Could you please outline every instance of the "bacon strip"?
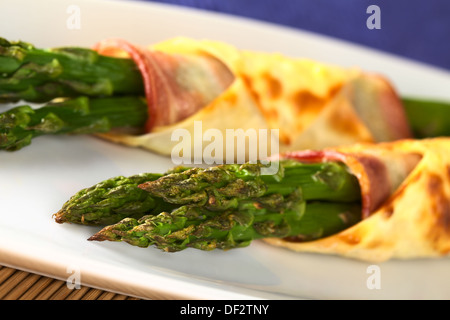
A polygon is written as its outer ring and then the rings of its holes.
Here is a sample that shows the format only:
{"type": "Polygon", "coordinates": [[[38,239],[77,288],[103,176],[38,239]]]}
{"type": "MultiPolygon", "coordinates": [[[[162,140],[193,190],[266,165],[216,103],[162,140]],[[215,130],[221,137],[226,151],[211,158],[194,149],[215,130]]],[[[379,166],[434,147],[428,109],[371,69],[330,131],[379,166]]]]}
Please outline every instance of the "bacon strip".
{"type": "Polygon", "coordinates": [[[158,126],[169,125],[180,121],[195,113],[217,97],[221,93],[233,82],[234,76],[223,63],[211,56],[204,54],[179,55],[160,52],[142,48],[121,39],[107,39],[96,44],[93,49],[103,55],[116,56],[124,56],[124,52],[134,60],[141,73],[143,78],[145,94],[147,99],[149,116],[145,128],[148,133],[158,126]]]}
{"type": "Polygon", "coordinates": [[[338,161],[346,164],[351,172],[355,175],[359,182],[361,191],[362,211],[362,218],[366,218],[380,207],[398,187],[421,159],[420,155],[413,153],[390,152],[384,153],[376,153],[364,152],[356,150],[339,150],[338,148],[319,151],[308,150],[284,153],[279,157],[284,158],[293,159],[304,162],[315,162],[338,161]]]}

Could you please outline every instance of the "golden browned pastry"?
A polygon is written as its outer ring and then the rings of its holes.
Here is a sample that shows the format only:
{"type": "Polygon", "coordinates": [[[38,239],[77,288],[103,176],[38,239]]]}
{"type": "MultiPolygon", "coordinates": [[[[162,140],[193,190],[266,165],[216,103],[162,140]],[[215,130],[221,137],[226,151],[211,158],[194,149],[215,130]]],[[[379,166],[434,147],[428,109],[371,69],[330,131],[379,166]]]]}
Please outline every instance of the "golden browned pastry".
{"type": "Polygon", "coordinates": [[[382,76],[368,73],[356,68],[345,68],[329,65],[303,58],[292,58],[276,53],[264,53],[241,50],[221,42],[183,38],[175,38],[143,49],[121,40],[110,40],[101,42],[95,47],[100,53],[117,56],[129,56],[135,60],[143,75],[146,89],[150,115],[147,135],[101,134],[104,138],[128,145],[142,147],[168,156],[180,141],[172,137],[175,130],[181,129],[193,136],[197,133],[194,125],[201,123],[200,135],[211,129],[226,135],[226,129],[274,130],[279,147],[274,153],[312,148],[316,149],[362,142],[372,142],[389,141],[411,137],[410,129],[401,103],[392,85],[382,76]]]}

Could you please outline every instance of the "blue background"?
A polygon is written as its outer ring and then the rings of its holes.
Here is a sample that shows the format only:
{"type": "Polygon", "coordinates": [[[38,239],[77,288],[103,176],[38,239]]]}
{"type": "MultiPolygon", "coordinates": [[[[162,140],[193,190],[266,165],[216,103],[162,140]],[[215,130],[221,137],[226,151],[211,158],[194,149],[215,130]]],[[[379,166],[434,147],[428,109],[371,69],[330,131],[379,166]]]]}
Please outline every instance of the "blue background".
{"type": "Polygon", "coordinates": [[[450,0],[304,0],[145,0],[155,2],[185,6],[217,12],[241,16],[314,32],[356,43],[450,70],[450,0]],[[371,30],[366,27],[366,21],[371,15],[365,11],[371,5],[376,5],[380,7],[381,15],[381,29],[375,29],[371,30]]]}

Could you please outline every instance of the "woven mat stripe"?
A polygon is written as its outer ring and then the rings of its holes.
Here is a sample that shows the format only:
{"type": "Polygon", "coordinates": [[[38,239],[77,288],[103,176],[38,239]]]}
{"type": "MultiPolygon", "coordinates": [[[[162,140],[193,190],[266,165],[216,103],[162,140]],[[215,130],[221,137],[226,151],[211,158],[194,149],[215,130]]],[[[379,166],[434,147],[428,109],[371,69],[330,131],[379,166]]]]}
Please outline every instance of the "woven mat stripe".
{"type": "Polygon", "coordinates": [[[65,281],[54,279],[23,271],[8,267],[0,266],[0,300],[139,300],[136,298],[84,286],[79,289],[71,289],[67,287],[65,281]]]}

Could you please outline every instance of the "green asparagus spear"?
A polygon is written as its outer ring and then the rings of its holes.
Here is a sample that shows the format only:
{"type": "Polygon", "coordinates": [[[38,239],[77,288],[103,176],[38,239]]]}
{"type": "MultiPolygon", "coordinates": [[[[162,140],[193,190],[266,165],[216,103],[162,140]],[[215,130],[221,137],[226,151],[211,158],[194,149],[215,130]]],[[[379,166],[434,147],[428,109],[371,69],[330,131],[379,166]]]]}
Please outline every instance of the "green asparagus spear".
{"type": "Polygon", "coordinates": [[[215,249],[221,249],[225,250],[247,246],[254,240],[273,237],[295,237],[297,241],[309,241],[330,235],[349,227],[360,220],[360,207],[359,203],[305,202],[298,192],[294,192],[286,197],[276,196],[279,200],[274,208],[266,204],[274,201],[242,200],[236,209],[229,209],[219,212],[207,210],[203,207],[193,206],[183,206],[170,213],[164,212],[158,215],[145,216],[140,219],[127,218],[113,225],[107,226],[89,238],[90,241],[124,241],[134,246],[145,247],[153,245],[164,251],[171,252],[180,251],[187,248],[194,248],[207,251],[215,249]]]}
{"type": "MultiPolygon", "coordinates": [[[[143,132],[146,120],[148,116],[146,103],[143,97],[135,96],[127,96],[100,98],[89,98],[85,96],[50,103],[38,108],[33,108],[28,105],[19,106],[0,114],[0,150],[16,151],[30,144],[34,137],[51,134],[92,134],[117,130],[126,130],[131,134],[138,134],[143,132]]],[[[450,104],[443,102],[404,98],[405,108],[415,138],[421,138],[441,136],[450,136],[450,104]]]]}
{"type": "Polygon", "coordinates": [[[193,168],[182,172],[164,176],[156,180],[143,183],[139,186],[154,196],[163,198],[167,202],[184,205],[189,204],[196,204],[205,206],[209,209],[214,210],[227,209],[236,204],[238,199],[258,197],[274,193],[284,195],[289,194],[302,185],[304,200],[318,200],[331,201],[335,200],[351,202],[359,200],[360,195],[358,191],[359,186],[356,177],[349,173],[344,165],[336,162],[312,163],[305,164],[294,160],[282,160],[277,163],[280,170],[274,175],[267,175],[261,174],[264,164],[260,163],[232,164],[227,164],[205,168],[193,168]]]}
{"type": "Polygon", "coordinates": [[[93,50],[74,47],[47,49],[39,49],[30,44],[23,42],[10,42],[0,37],[0,102],[12,102],[23,100],[34,102],[44,102],[59,97],[130,95],[144,95],[142,77],[136,65],[131,59],[107,57],[99,54],[93,50]]]}
{"type": "MultiPolygon", "coordinates": [[[[70,223],[90,225],[106,225],[116,223],[124,218],[129,217],[139,218],[152,212],[159,213],[169,209],[173,209],[177,207],[156,197],[138,187],[142,183],[155,180],[163,176],[165,174],[155,173],[143,173],[126,177],[122,176],[118,176],[107,179],[87,188],[82,189],[73,195],[69,200],[65,202],[60,210],[52,216],[57,223],[70,223]]],[[[177,167],[176,169],[167,173],[176,172],[189,169],[187,168],[177,167]]]]}
{"type": "Polygon", "coordinates": [[[402,99],[405,109],[406,115],[409,120],[411,128],[415,137],[418,138],[422,138],[444,136],[450,136],[450,103],[441,101],[420,99],[420,98],[405,97],[402,99]]]}
{"type": "Polygon", "coordinates": [[[74,223],[90,225],[105,225],[113,223],[126,217],[140,217],[145,214],[148,214],[162,205],[162,202],[155,199],[149,194],[137,187],[140,182],[154,180],[162,176],[162,174],[141,174],[128,177],[120,176],[105,180],[91,187],[81,190],[71,197],[54,216],[56,222],[61,223],[74,223]]]}
{"type": "MultiPolygon", "coordinates": [[[[10,109],[0,114],[0,150],[16,151],[31,144],[33,138],[43,135],[56,134],[91,134],[121,130],[131,134],[139,134],[144,132],[145,123],[148,117],[146,101],[143,97],[135,96],[129,96],[98,98],[89,98],[85,96],[71,99],[67,99],[57,102],[51,102],[39,108],[33,108],[28,105],[24,105],[10,109]]],[[[450,103],[404,98],[405,108],[415,138],[421,138],[443,136],[450,136],[450,103]]]]}
{"type": "Polygon", "coordinates": [[[77,98],[50,103],[40,108],[34,109],[27,105],[19,106],[0,114],[0,150],[16,151],[30,144],[33,138],[43,135],[54,134],[88,134],[106,132],[119,129],[130,133],[142,133],[147,116],[146,99],[138,97],[89,98],[83,96],[77,98]]]}
{"type": "Polygon", "coordinates": [[[118,176],[102,181],[90,187],[82,189],[72,196],[62,207],[57,213],[53,215],[57,223],[72,223],[90,225],[106,225],[115,223],[126,217],[134,217],[139,218],[146,214],[155,213],[159,213],[165,210],[171,210],[178,207],[152,196],[138,187],[141,183],[155,180],[165,175],[177,172],[181,172],[188,169],[187,167],[179,166],[164,173],[144,173],[133,175],[128,177],[118,176]]]}

